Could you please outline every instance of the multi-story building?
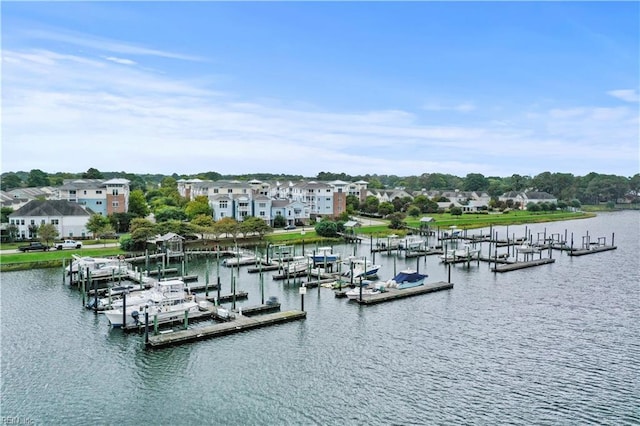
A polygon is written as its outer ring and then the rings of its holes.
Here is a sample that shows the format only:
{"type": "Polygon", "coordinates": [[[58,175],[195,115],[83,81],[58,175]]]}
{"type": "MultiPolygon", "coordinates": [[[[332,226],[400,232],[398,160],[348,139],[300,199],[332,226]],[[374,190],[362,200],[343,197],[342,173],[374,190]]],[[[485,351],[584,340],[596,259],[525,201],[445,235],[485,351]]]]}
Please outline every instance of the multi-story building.
{"type": "Polygon", "coordinates": [[[126,179],[115,178],[110,180],[98,179],[68,179],[63,181],[63,185],[58,188],[60,199],[84,205],[96,213],[105,216],[115,213],[128,212],[129,188],[130,181],[126,179]]]}

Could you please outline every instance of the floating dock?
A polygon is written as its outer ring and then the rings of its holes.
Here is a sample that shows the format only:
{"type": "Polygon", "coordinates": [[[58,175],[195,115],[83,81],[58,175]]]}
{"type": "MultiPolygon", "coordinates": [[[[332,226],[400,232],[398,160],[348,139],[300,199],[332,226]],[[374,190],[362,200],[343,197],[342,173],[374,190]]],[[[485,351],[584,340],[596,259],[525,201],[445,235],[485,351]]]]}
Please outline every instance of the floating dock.
{"type": "Polygon", "coordinates": [[[453,288],[454,284],[445,282],[436,282],[434,283],[426,284],[412,288],[400,289],[389,288],[384,292],[374,295],[362,300],[353,300],[356,302],[363,305],[370,305],[413,296],[450,289],[453,288]]]}
{"type": "Polygon", "coordinates": [[[553,263],[555,262],[555,259],[549,258],[544,258],[535,260],[518,262],[502,265],[497,266],[491,269],[492,272],[507,272],[537,266],[553,263]]]}
{"type": "MultiPolygon", "coordinates": [[[[244,291],[239,291],[234,294],[233,293],[229,294],[224,294],[220,295],[219,303],[225,303],[233,301],[234,295],[236,300],[244,299],[248,298],[248,293],[244,291]]],[[[212,295],[206,296],[200,295],[196,296],[199,298],[203,298],[210,302],[215,302],[217,297],[217,293],[216,295],[212,295]]]]}
{"type": "Polygon", "coordinates": [[[594,247],[586,249],[569,250],[567,254],[570,256],[579,256],[597,253],[600,252],[613,250],[617,249],[617,246],[597,246],[599,247],[594,247]]]}
{"type": "Polygon", "coordinates": [[[149,336],[147,346],[152,348],[156,348],[223,336],[248,330],[293,321],[304,319],[306,316],[306,312],[297,310],[286,311],[262,315],[254,317],[240,316],[231,321],[227,322],[160,334],[155,336],[149,336]]]}

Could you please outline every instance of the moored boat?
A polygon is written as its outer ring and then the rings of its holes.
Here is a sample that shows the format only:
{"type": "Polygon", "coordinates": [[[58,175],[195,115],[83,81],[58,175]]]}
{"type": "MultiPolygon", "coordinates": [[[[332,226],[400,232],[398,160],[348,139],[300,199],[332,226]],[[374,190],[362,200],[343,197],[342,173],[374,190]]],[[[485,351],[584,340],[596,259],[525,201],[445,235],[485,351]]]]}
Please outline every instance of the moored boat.
{"type": "Polygon", "coordinates": [[[322,263],[334,263],[340,259],[340,254],[333,251],[333,247],[320,247],[309,255],[313,262],[317,264],[322,263]]]}
{"type": "Polygon", "coordinates": [[[104,312],[112,327],[122,327],[123,323],[123,315],[125,318],[125,326],[133,326],[139,324],[143,319],[145,311],[149,313],[150,321],[156,317],[160,320],[166,320],[172,318],[179,320],[184,318],[185,312],[197,312],[199,308],[194,296],[189,294],[185,289],[184,281],[176,279],[177,280],[162,281],[158,282],[153,292],[149,293],[147,299],[131,306],[128,302],[126,306],[115,309],[111,309],[104,312]]]}
{"type": "Polygon", "coordinates": [[[354,279],[361,278],[365,279],[377,276],[379,270],[381,265],[368,261],[362,257],[355,257],[351,256],[343,262],[345,270],[342,274],[342,276],[349,278],[353,277],[354,279]]]}
{"type": "Polygon", "coordinates": [[[407,288],[416,287],[424,284],[424,282],[428,275],[420,273],[414,270],[407,269],[400,272],[394,277],[386,283],[386,287],[389,288],[403,289],[407,288]]]}
{"type": "Polygon", "coordinates": [[[122,275],[126,275],[130,266],[120,257],[112,258],[96,257],[72,255],[73,259],[72,263],[64,269],[67,274],[82,272],[83,274],[90,273],[92,278],[97,278],[122,275]]]}

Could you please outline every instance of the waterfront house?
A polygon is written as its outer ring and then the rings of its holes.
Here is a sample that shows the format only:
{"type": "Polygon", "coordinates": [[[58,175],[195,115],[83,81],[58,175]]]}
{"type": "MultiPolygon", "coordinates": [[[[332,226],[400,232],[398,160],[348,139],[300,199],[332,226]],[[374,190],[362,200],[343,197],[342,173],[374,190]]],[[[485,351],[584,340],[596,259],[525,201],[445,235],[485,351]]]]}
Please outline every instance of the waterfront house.
{"type": "Polygon", "coordinates": [[[92,235],[86,230],[86,225],[90,217],[94,212],[85,206],[77,203],[64,200],[32,200],[14,212],[9,215],[9,223],[15,225],[18,229],[18,238],[23,239],[32,239],[37,237],[37,227],[44,224],[53,224],[58,230],[60,238],[84,238],[92,235]]]}
{"type": "Polygon", "coordinates": [[[528,203],[539,203],[543,202],[552,203],[557,203],[557,198],[550,194],[546,192],[538,191],[523,191],[519,192],[515,191],[511,191],[506,193],[499,197],[499,201],[503,201],[506,202],[511,200],[515,206],[518,202],[521,209],[525,210],[528,203]]]}

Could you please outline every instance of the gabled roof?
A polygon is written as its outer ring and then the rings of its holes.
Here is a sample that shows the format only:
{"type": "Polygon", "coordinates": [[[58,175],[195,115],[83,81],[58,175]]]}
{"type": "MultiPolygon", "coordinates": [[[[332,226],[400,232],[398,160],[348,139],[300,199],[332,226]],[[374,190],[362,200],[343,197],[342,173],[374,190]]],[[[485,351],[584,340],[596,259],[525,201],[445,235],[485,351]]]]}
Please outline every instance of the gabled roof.
{"type": "Polygon", "coordinates": [[[556,198],[552,195],[546,192],[538,191],[529,191],[524,194],[530,199],[554,199],[556,198]]]}
{"type": "Polygon", "coordinates": [[[9,216],[14,217],[45,216],[89,216],[95,212],[77,203],[64,200],[32,200],[20,208],[9,216]]]}

